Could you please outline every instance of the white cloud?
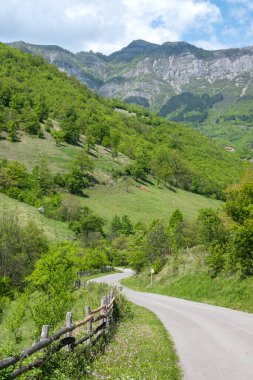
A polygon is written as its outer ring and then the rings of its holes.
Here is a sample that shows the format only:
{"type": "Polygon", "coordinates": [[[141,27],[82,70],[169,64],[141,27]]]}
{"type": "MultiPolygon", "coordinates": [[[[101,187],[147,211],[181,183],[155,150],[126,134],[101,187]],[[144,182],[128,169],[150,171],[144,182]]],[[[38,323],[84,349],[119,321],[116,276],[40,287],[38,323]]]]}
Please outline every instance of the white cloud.
{"type": "Polygon", "coordinates": [[[200,47],[207,50],[215,50],[226,49],[230,47],[223,43],[219,42],[215,36],[211,36],[210,39],[206,40],[198,40],[193,42],[194,45],[198,47],[200,47]]]}
{"type": "Polygon", "coordinates": [[[143,39],[151,42],[160,43],[171,41],[181,40],[187,31],[193,29],[210,33],[212,25],[221,20],[220,9],[210,1],[206,0],[96,0],[34,0],[0,0],[1,11],[0,16],[0,39],[5,42],[16,40],[22,40],[42,44],[58,44],[73,51],[88,50],[92,49],[98,51],[109,53],[118,49],[136,39],[143,39]],[[152,23],[158,18],[160,22],[154,28],[152,23]]]}

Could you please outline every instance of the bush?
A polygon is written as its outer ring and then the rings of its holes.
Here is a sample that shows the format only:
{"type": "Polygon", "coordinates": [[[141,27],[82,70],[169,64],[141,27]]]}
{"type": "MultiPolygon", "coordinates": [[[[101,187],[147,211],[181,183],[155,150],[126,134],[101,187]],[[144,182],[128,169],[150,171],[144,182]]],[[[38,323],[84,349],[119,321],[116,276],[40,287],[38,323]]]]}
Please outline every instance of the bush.
{"type": "Polygon", "coordinates": [[[47,251],[47,241],[41,229],[36,226],[33,222],[29,221],[25,224],[20,222],[16,217],[3,214],[0,219],[0,277],[8,277],[8,279],[10,286],[15,286],[22,289],[25,284],[25,277],[31,273],[34,267],[35,262],[39,258],[41,254],[47,251]]]}

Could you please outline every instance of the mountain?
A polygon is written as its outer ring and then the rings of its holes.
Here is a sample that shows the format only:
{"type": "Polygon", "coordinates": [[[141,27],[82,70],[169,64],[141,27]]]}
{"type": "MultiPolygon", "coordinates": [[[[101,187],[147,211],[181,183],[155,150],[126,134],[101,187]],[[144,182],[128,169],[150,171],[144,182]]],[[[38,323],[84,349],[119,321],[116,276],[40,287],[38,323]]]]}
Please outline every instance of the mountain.
{"type": "MultiPolygon", "coordinates": [[[[2,133],[2,152],[5,139],[16,142],[9,148],[13,153],[11,160],[17,156],[20,134],[26,134],[43,138],[45,134],[51,133],[51,137],[59,144],[59,139],[66,143],[79,146],[81,140],[85,139],[89,147],[97,144],[109,149],[115,157],[119,153],[126,155],[131,164],[128,168],[110,167],[110,178],[130,176],[138,180],[145,180],[151,176],[167,186],[172,186],[197,193],[221,198],[223,190],[232,181],[237,179],[242,168],[240,160],[226,152],[200,133],[182,124],[168,121],[143,108],[125,104],[117,100],[111,100],[101,97],[76,80],[59,71],[56,67],[45,62],[41,57],[23,53],[13,48],[2,44],[0,48],[0,79],[1,83],[0,92],[1,106],[0,129],[2,133]],[[44,123],[50,123],[45,128],[44,123]]],[[[55,46],[46,48],[48,58],[58,56],[72,56],[69,52],[55,46]]],[[[60,164],[59,171],[67,169],[60,164]]],[[[106,58],[95,55],[100,61],[106,58]]],[[[37,152],[42,144],[38,143],[37,152]]],[[[29,156],[29,160],[33,163],[33,158],[29,156]]],[[[41,157],[46,155],[41,151],[41,157]]]]}
{"type": "Polygon", "coordinates": [[[151,43],[137,39],[119,51],[107,56],[100,53],[88,52],[81,52],[74,54],[57,46],[50,46],[34,45],[22,42],[15,42],[10,45],[26,52],[42,55],[51,63],[55,64],[60,70],[75,76],[82,82],[87,84],[89,88],[99,91],[101,95],[112,98],[117,98],[129,103],[134,103],[151,109],[172,120],[187,122],[209,136],[215,138],[223,147],[231,145],[245,158],[252,158],[253,130],[253,114],[251,110],[251,98],[253,94],[253,83],[252,79],[253,65],[253,47],[211,51],[202,49],[185,42],[167,42],[161,45],[151,43]]]}

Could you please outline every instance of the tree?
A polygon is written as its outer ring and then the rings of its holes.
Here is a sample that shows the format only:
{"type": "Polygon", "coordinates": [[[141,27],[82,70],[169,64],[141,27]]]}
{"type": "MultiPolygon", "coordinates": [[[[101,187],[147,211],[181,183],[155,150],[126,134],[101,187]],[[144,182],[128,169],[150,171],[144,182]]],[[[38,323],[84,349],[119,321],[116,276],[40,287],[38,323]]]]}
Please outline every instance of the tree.
{"type": "Polygon", "coordinates": [[[199,235],[201,243],[204,243],[211,244],[214,246],[218,243],[223,241],[225,237],[225,232],[223,224],[221,219],[219,216],[217,211],[212,209],[201,209],[199,212],[198,218],[199,226],[199,235]]]}
{"type": "Polygon", "coordinates": [[[54,183],[54,180],[51,172],[48,165],[44,159],[39,160],[39,164],[34,167],[32,172],[33,180],[35,181],[34,186],[34,187],[38,187],[37,188],[41,194],[42,195],[48,195],[52,192],[54,183]]]}
{"type": "Polygon", "coordinates": [[[228,252],[229,258],[229,266],[235,269],[240,271],[243,276],[253,276],[253,219],[247,219],[242,226],[241,224],[233,230],[233,234],[231,239],[231,243],[229,245],[230,251],[228,252]]]}
{"type": "Polygon", "coordinates": [[[76,234],[84,243],[84,244],[89,245],[89,241],[94,233],[98,235],[100,237],[104,236],[103,228],[104,224],[104,220],[98,216],[94,215],[88,207],[84,207],[81,211],[79,220],[71,223],[70,226],[72,229],[76,234]]]}
{"type": "Polygon", "coordinates": [[[146,243],[146,239],[145,234],[143,231],[139,230],[134,235],[130,235],[128,243],[127,253],[127,257],[129,264],[134,270],[139,271],[147,264],[147,260],[145,251],[146,243]]]}
{"type": "Polygon", "coordinates": [[[137,157],[131,165],[130,168],[130,172],[133,177],[137,180],[139,179],[144,180],[146,180],[148,175],[150,171],[150,163],[149,165],[150,159],[146,156],[142,155],[142,156],[137,157]]]}
{"type": "Polygon", "coordinates": [[[170,154],[169,149],[164,145],[160,145],[162,146],[157,147],[154,152],[153,157],[151,164],[151,171],[156,178],[157,178],[158,184],[161,182],[166,186],[168,184],[173,185],[174,183],[174,174],[172,164],[170,158],[170,154]]]}
{"type": "Polygon", "coordinates": [[[0,219],[0,277],[8,278],[10,285],[15,286],[22,289],[24,286],[24,278],[31,273],[34,267],[35,262],[41,255],[43,253],[47,251],[47,242],[41,230],[33,222],[21,223],[13,216],[4,214],[0,219]]]}
{"type": "Polygon", "coordinates": [[[73,167],[71,171],[64,176],[64,182],[66,187],[70,193],[82,196],[83,194],[82,190],[88,187],[89,181],[83,174],[81,170],[78,168],[73,167]]]}
{"type": "Polygon", "coordinates": [[[80,269],[85,271],[87,270],[100,269],[104,267],[108,264],[108,262],[106,254],[103,249],[104,248],[98,247],[91,249],[85,249],[85,251],[80,260],[80,269]]]}
{"type": "Polygon", "coordinates": [[[17,132],[19,127],[17,121],[13,120],[11,120],[7,122],[6,128],[8,132],[8,140],[12,142],[14,142],[18,141],[18,137],[17,132]]]}
{"type": "Polygon", "coordinates": [[[127,215],[123,215],[122,219],[121,220],[121,231],[120,229],[121,234],[126,235],[124,236],[128,236],[132,234],[133,232],[133,226],[128,216],[127,215]]]}
{"type": "Polygon", "coordinates": [[[164,262],[171,251],[170,242],[166,229],[163,223],[159,220],[155,220],[152,224],[147,234],[146,239],[146,248],[145,248],[147,260],[151,265],[160,259],[164,262]]]}
{"type": "Polygon", "coordinates": [[[48,323],[54,327],[56,324],[64,318],[66,311],[71,305],[71,292],[76,275],[77,270],[79,269],[78,265],[79,261],[78,257],[79,251],[77,245],[69,242],[65,242],[53,247],[37,261],[33,273],[29,276],[27,278],[29,285],[28,289],[31,294],[30,309],[36,328],[37,335],[41,330],[41,325],[48,323]]]}
{"type": "Polygon", "coordinates": [[[242,180],[239,184],[232,186],[227,190],[226,195],[226,199],[225,210],[230,217],[237,223],[243,224],[245,220],[253,217],[253,174],[248,173],[242,180]]]}
{"type": "Polygon", "coordinates": [[[169,220],[169,228],[174,229],[183,222],[183,215],[179,209],[177,208],[172,214],[169,220]]]}
{"type": "Polygon", "coordinates": [[[64,140],[68,143],[73,145],[77,145],[79,141],[80,137],[80,131],[78,127],[75,122],[76,121],[73,121],[71,117],[70,118],[66,118],[61,124],[61,128],[64,133],[64,140]]]}
{"type": "Polygon", "coordinates": [[[40,124],[39,119],[37,115],[34,111],[30,111],[30,112],[25,121],[24,122],[24,128],[26,133],[33,135],[38,135],[38,134],[40,130],[40,124]]]}
{"type": "Polygon", "coordinates": [[[112,220],[110,226],[110,230],[113,237],[117,236],[119,235],[121,230],[122,230],[122,224],[119,216],[115,215],[112,220]]]}
{"type": "Polygon", "coordinates": [[[183,215],[179,209],[176,209],[172,214],[170,218],[169,217],[168,232],[171,239],[172,245],[174,249],[178,249],[184,245],[184,232],[183,234],[184,220],[183,215]]]}
{"type": "Polygon", "coordinates": [[[53,130],[52,129],[51,134],[54,139],[57,146],[61,146],[61,144],[65,139],[65,132],[61,130],[53,130]]]}
{"type": "Polygon", "coordinates": [[[87,172],[92,172],[94,168],[94,164],[91,160],[88,154],[85,150],[82,150],[79,154],[73,165],[74,167],[78,167],[83,174],[84,174],[87,172]]]}

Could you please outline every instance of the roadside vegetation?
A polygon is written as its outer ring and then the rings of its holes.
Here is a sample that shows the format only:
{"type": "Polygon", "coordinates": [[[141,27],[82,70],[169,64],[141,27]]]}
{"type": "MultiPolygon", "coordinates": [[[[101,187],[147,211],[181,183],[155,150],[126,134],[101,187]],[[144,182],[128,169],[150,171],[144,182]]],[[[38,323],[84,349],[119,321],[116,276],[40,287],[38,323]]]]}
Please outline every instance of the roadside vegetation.
{"type": "Polygon", "coordinates": [[[183,251],[174,258],[171,257],[160,273],[153,275],[153,283],[151,286],[151,279],[149,269],[145,270],[131,278],[122,280],[122,284],[135,290],[160,294],[181,298],[194,301],[208,303],[214,305],[221,306],[252,313],[253,311],[253,301],[252,297],[253,291],[253,277],[241,278],[240,275],[223,273],[213,277],[205,261],[208,253],[203,253],[203,247],[197,248],[186,251],[183,251]]]}
{"type": "Polygon", "coordinates": [[[181,379],[182,376],[177,356],[170,338],[165,328],[157,317],[151,312],[146,309],[129,303],[128,311],[123,320],[117,328],[113,339],[109,344],[104,354],[97,358],[93,363],[90,369],[90,375],[86,379],[130,379],[141,380],[145,379],[174,380],[181,379]]]}
{"type": "Polygon", "coordinates": [[[251,312],[253,311],[252,293],[253,289],[253,226],[252,222],[253,198],[253,186],[252,173],[249,173],[240,183],[231,187],[227,191],[227,200],[223,208],[218,211],[207,209],[200,210],[198,219],[195,225],[195,240],[190,244],[187,240],[187,247],[183,240],[182,225],[182,216],[178,213],[176,218],[170,220],[169,226],[174,228],[172,249],[167,256],[166,263],[162,270],[157,269],[155,261],[149,260],[149,268],[153,267],[157,274],[154,279],[154,283],[151,287],[149,271],[145,265],[141,268],[135,267],[140,273],[134,277],[123,281],[124,284],[139,290],[155,292],[197,301],[205,302],[251,312]]]}

